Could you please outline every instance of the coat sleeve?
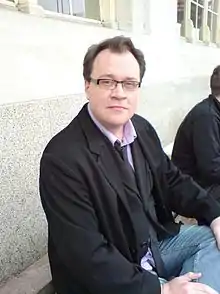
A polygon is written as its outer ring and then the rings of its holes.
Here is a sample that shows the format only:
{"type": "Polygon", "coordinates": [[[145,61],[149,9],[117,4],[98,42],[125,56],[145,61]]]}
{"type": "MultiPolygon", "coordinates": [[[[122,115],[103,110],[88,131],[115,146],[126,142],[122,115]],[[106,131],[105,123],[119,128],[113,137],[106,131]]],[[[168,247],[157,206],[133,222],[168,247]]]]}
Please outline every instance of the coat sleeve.
{"type": "Polygon", "coordinates": [[[220,128],[219,123],[216,117],[209,115],[203,115],[196,120],[193,125],[193,134],[192,136],[194,153],[196,158],[196,164],[198,171],[201,175],[205,182],[209,184],[220,184],[220,128]]]}
{"type": "Polygon", "coordinates": [[[175,212],[186,217],[195,218],[201,223],[208,225],[216,218],[220,216],[220,204],[208,193],[195,182],[190,176],[182,174],[166,155],[164,153],[164,173],[168,189],[167,197],[170,208],[175,212]]]}
{"type": "Polygon", "coordinates": [[[69,271],[75,281],[84,286],[87,291],[92,294],[125,294],[158,294],[161,292],[159,280],[156,276],[143,269],[139,266],[130,262],[119,252],[115,246],[107,241],[100,231],[98,217],[93,204],[87,186],[80,175],[80,171],[74,172],[71,165],[71,170],[68,165],[49,154],[44,154],[41,161],[40,176],[40,193],[43,207],[47,217],[49,233],[59,258],[69,271]]]}
{"type": "Polygon", "coordinates": [[[188,217],[195,218],[201,223],[209,225],[216,218],[220,216],[220,204],[208,193],[194,181],[190,176],[182,174],[180,170],[176,167],[164,152],[161,146],[160,141],[154,129],[151,127],[151,136],[153,140],[154,144],[154,148],[152,148],[154,156],[154,160],[157,166],[157,172],[158,178],[160,182],[158,184],[161,188],[161,193],[165,198],[168,205],[171,210],[183,216],[188,217]],[[164,183],[164,186],[161,185],[164,183]]]}

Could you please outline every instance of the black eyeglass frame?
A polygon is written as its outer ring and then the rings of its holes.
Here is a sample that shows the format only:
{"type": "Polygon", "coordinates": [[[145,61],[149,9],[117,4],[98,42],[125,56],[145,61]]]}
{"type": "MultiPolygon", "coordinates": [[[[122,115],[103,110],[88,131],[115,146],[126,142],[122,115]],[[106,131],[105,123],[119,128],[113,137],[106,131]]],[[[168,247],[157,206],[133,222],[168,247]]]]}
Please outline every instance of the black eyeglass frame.
{"type": "Polygon", "coordinates": [[[114,79],[107,78],[103,78],[95,79],[91,77],[90,76],[90,81],[94,83],[95,85],[99,85],[100,86],[104,89],[114,90],[117,86],[119,84],[121,84],[123,89],[126,90],[130,91],[134,91],[141,87],[141,82],[134,81],[130,80],[119,81],[114,79]],[[108,85],[100,84],[104,81],[108,82],[112,82],[113,83],[108,85]],[[129,85],[132,86],[132,85],[135,87],[129,87],[129,85]]]}

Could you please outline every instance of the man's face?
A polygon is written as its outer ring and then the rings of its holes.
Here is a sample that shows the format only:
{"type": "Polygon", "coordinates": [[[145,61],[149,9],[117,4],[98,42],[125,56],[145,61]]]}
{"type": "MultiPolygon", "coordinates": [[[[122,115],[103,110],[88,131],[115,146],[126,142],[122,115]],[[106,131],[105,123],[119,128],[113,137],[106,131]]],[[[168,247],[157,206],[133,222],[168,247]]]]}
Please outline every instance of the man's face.
{"type": "Polygon", "coordinates": [[[138,86],[131,90],[130,84],[140,82],[140,70],[138,62],[132,54],[128,51],[121,53],[114,53],[107,49],[99,53],[94,61],[91,77],[93,79],[105,79],[98,85],[94,82],[85,82],[85,89],[90,105],[92,111],[97,120],[109,130],[116,130],[124,125],[135,113],[140,90],[138,86]],[[114,89],[110,89],[109,84],[112,80],[121,81],[125,81],[127,82],[124,88],[123,88],[122,84],[118,84],[114,89]]]}

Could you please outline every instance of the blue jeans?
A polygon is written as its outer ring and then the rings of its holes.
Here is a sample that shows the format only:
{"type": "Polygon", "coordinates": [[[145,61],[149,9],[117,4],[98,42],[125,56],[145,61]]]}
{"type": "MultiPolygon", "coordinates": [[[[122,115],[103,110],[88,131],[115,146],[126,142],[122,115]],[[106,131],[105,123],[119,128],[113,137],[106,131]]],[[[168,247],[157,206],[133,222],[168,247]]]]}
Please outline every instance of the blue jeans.
{"type": "MultiPolygon", "coordinates": [[[[169,238],[159,242],[159,249],[167,271],[168,275],[170,279],[184,274],[188,272],[202,273],[202,277],[197,281],[207,285],[208,285],[214,289],[218,292],[220,292],[220,252],[217,247],[215,239],[213,234],[209,227],[204,226],[190,225],[182,225],[180,231],[180,232],[177,236],[169,238]]],[[[161,284],[167,282],[163,279],[160,279],[161,284]]]]}

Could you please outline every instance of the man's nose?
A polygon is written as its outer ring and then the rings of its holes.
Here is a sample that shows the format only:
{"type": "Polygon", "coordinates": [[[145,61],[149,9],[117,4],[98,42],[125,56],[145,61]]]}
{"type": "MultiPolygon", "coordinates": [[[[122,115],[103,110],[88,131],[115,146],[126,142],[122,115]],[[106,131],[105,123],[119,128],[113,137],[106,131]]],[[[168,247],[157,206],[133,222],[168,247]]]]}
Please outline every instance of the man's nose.
{"type": "Polygon", "coordinates": [[[122,83],[117,83],[116,87],[115,88],[112,93],[112,97],[119,99],[123,99],[126,98],[126,95],[124,90],[123,87],[122,83]]]}

